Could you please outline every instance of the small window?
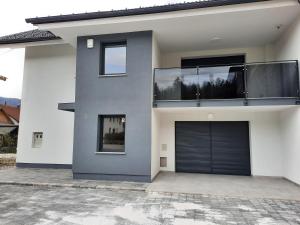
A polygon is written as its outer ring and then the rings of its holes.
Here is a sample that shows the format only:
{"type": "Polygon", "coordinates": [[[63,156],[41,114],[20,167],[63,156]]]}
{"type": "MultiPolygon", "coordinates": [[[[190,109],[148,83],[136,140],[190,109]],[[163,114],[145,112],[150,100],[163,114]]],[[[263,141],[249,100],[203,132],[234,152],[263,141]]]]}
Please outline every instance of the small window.
{"type": "Polygon", "coordinates": [[[109,115],[105,116],[99,116],[99,143],[98,152],[124,152],[125,150],[125,125],[126,121],[125,119],[125,115],[109,115]],[[121,120],[121,123],[119,123],[119,120],[121,120]]]}
{"type": "Polygon", "coordinates": [[[32,143],[32,147],[35,148],[40,148],[42,145],[43,136],[43,132],[33,132],[32,143]]]}
{"type": "Polygon", "coordinates": [[[103,53],[102,58],[102,74],[105,75],[115,75],[126,74],[126,43],[122,42],[124,43],[104,44],[102,49],[103,53]]]}
{"type": "Polygon", "coordinates": [[[160,167],[167,167],[167,157],[160,157],[160,167]]]}

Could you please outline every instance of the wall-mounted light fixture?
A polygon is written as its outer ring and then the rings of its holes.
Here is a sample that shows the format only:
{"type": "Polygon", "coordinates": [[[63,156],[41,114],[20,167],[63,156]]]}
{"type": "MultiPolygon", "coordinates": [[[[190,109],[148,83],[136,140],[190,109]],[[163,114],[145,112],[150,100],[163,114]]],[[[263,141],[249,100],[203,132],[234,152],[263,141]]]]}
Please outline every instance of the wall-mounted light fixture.
{"type": "Polygon", "coordinates": [[[92,48],[94,47],[94,39],[87,39],[87,48],[91,49],[92,48]]]}

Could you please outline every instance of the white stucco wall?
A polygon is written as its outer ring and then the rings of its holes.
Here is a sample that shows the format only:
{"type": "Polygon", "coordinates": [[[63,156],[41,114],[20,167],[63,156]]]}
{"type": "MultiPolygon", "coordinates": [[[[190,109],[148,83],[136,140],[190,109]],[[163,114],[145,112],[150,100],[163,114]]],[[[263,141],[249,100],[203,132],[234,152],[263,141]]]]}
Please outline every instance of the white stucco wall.
{"type": "MultiPolygon", "coordinates": [[[[296,105],[294,109],[287,110],[280,114],[281,122],[281,130],[283,143],[284,155],[283,153],[284,165],[284,176],[290,180],[299,184],[300,184],[300,107],[296,105]]],[[[276,54],[277,60],[300,60],[300,15],[289,28],[285,30],[284,34],[281,38],[277,40],[276,45],[276,54]]]]}
{"type": "MultiPolygon", "coordinates": [[[[151,140],[152,138],[151,145],[151,179],[153,179],[157,174],[160,170],[160,162],[159,141],[159,115],[154,113],[156,112],[152,109],[152,116],[151,121],[152,119],[151,132],[151,140]]],[[[153,69],[159,67],[160,65],[160,49],[156,40],[155,35],[156,34],[153,34],[152,47],[152,65],[153,69]]]]}
{"type": "Polygon", "coordinates": [[[284,167],[283,168],[284,176],[288,179],[296,183],[300,184],[300,107],[296,107],[292,109],[286,110],[280,114],[281,122],[281,130],[283,149],[284,149],[283,156],[283,163],[284,167]]]}
{"type": "Polygon", "coordinates": [[[280,37],[275,44],[275,49],[276,59],[279,60],[296,60],[296,59],[300,60],[300,16],[299,16],[290,27],[286,28],[286,29],[283,34],[284,35],[280,37]]]}
{"type": "Polygon", "coordinates": [[[161,54],[161,67],[165,68],[172,67],[180,67],[181,65],[181,59],[183,58],[194,57],[198,57],[221,56],[234,55],[245,54],[246,56],[246,62],[261,62],[266,60],[270,60],[273,58],[272,55],[272,45],[267,45],[269,46],[258,47],[236,48],[219,49],[211,50],[193,51],[183,52],[179,52],[165,53],[161,54]]]}
{"type": "Polygon", "coordinates": [[[177,112],[162,112],[158,110],[156,113],[160,114],[159,132],[160,142],[160,150],[163,144],[167,145],[167,151],[161,151],[161,156],[167,157],[167,168],[161,168],[161,170],[171,171],[175,171],[175,121],[208,121],[208,114],[213,113],[214,117],[213,121],[250,121],[250,140],[251,162],[251,167],[252,175],[261,176],[283,176],[282,151],[280,133],[279,112],[274,112],[270,111],[266,112],[239,110],[231,109],[212,109],[187,109],[177,112]]]}
{"type": "Polygon", "coordinates": [[[45,46],[27,47],[25,54],[24,74],[22,96],[22,103],[20,119],[19,136],[18,140],[17,163],[34,163],[57,164],[72,164],[73,140],[73,132],[74,116],[72,112],[58,111],[58,103],[65,102],[74,102],[75,96],[75,62],[76,54],[74,49],[68,45],[53,45],[51,46],[45,46]],[[43,142],[41,148],[32,148],[32,136],[33,132],[43,132],[43,142]]]}

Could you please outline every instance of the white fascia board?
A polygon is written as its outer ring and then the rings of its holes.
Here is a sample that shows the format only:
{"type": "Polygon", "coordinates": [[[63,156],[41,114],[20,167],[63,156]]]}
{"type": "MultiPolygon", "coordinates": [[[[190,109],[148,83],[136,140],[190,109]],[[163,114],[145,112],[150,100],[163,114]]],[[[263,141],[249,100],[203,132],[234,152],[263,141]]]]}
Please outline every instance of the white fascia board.
{"type": "Polygon", "coordinates": [[[0,44],[0,49],[3,48],[8,48],[13,49],[29,47],[34,46],[52,45],[65,44],[67,43],[64,40],[60,39],[56,40],[42,41],[32,42],[20,43],[4,44],[0,44]]]}
{"type": "Polygon", "coordinates": [[[272,0],[274,1],[260,2],[250,3],[233,5],[204,8],[184,10],[169,12],[151,14],[139,15],[125,16],[109,18],[105,18],[85,20],[77,21],[63,22],[51,23],[39,24],[37,25],[40,30],[47,30],[52,31],[52,29],[59,29],[80,27],[98,25],[104,25],[124,23],[139,22],[157,20],[171,19],[184,17],[197,16],[216,14],[252,11],[273,8],[284,7],[299,6],[298,0],[272,0]]]}

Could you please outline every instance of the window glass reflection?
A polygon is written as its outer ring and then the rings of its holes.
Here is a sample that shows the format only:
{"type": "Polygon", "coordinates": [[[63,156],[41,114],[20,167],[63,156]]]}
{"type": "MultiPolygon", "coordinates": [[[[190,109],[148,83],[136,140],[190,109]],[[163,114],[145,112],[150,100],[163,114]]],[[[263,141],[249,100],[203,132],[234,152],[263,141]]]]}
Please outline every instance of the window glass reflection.
{"type": "Polygon", "coordinates": [[[122,74],[126,73],[126,46],[122,46],[118,45],[119,46],[105,46],[104,55],[104,73],[105,75],[112,74],[122,74]]]}
{"type": "Polygon", "coordinates": [[[99,151],[106,152],[124,152],[125,136],[125,116],[102,116],[101,119],[100,124],[100,128],[102,128],[102,135],[101,137],[99,151]]]}

